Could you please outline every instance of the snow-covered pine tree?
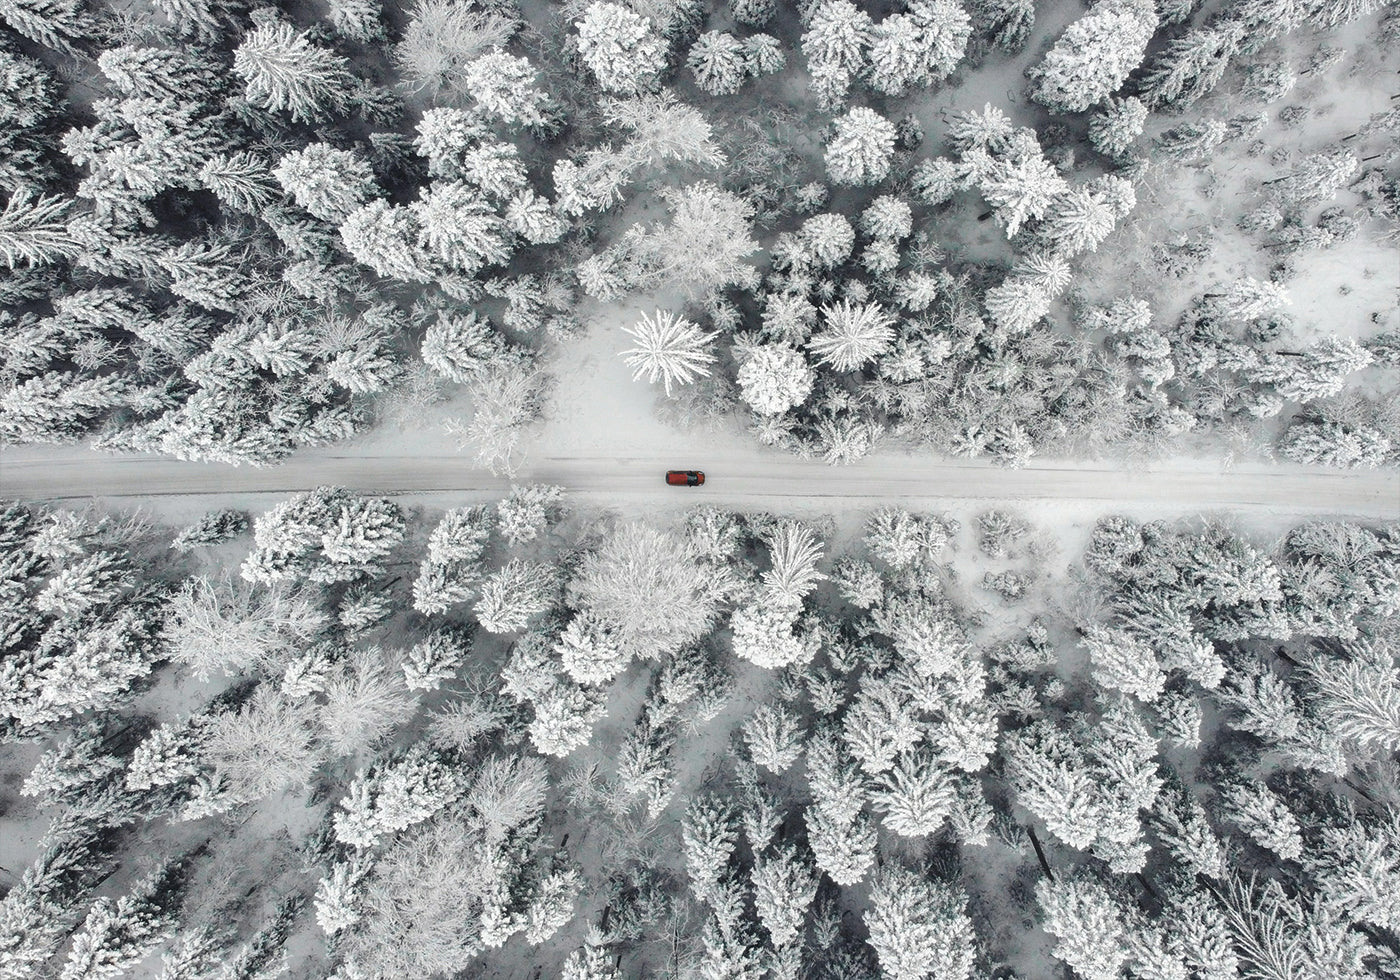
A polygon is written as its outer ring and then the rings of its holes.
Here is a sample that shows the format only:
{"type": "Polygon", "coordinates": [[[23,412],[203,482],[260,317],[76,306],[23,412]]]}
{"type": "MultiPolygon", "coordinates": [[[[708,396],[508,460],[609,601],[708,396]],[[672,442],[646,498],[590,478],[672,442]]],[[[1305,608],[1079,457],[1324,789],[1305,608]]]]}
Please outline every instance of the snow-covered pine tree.
{"type": "Polygon", "coordinates": [[[1156,109],[1164,107],[1180,111],[1212,90],[1222,77],[1244,39],[1244,31],[1240,24],[1229,19],[1223,18],[1206,26],[1195,28],[1169,42],[1151,62],[1138,87],[1138,95],[1149,108],[1156,109]]]}
{"type": "Polygon", "coordinates": [[[843,101],[853,80],[861,74],[867,61],[867,51],[872,39],[873,23],[869,15],[848,0],[824,0],[812,7],[800,43],[802,51],[807,60],[811,86],[823,110],[832,110],[843,101]]]}
{"type": "Polygon", "coordinates": [[[1111,158],[1123,158],[1141,134],[1147,121],[1148,110],[1141,100],[1133,96],[1121,98],[1111,97],[1104,102],[1102,108],[1091,117],[1089,125],[1089,139],[1092,146],[1099,152],[1111,158]]]}
{"type": "Polygon", "coordinates": [[[779,847],[776,852],[756,857],[751,875],[754,890],[756,914],[774,946],[781,948],[794,943],[800,936],[807,912],[816,896],[818,880],[812,869],[791,844],[779,847]]]}
{"type": "Polygon", "coordinates": [[[533,701],[534,715],[528,727],[530,738],[536,750],[543,754],[563,758],[589,743],[594,727],[606,714],[606,707],[599,695],[576,684],[561,680],[548,686],[533,701]]]}
{"type": "Polygon", "coordinates": [[[845,216],[835,213],[827,213],[814,216],[805,220],[799,232],[799,239],[805,251],[805,258],[818,268],[831,268],[839,265],[850,256],[855,244],[855,230],[845,216]]]}
{"type": "Polygon", "coordinates": [[[804,403],[811,392],[817,376],[800,352],[785,344],[766,344],[747,348],[736,376],[742,399],[761,415],[779,415],[804,403]]]}
{"type": "Polygon", "coordinates": [[[747,69],[744,46],[738,38],[726,32],[708,31],[698,37],[689,51],[686,62],[698,87],[713,96],[733,95],[741,89],[746,79],[747,69]]]}
{"type": "Polygon", "coordinates": [[[178,903],[182,889],[182,867],[179,861],[169,861],[139,879],[128,893],[115,900],[104,896],[97,900],[74,935],[67,959],[59,976],[61,980],[107,980],[125,975],[172,934],[178,915],[178,903]]]}
{"type": "Polygon", "coordinates": [[[1054,879],[1043,879],[1036,884],[1036,894],[1043,916],[1042,928],[1057,939],[1053,954],[1086,980],[1118,980],[1128,959],[1128,929],[1123,920],[1123,910],[1103,885],[1089,878],[1062,874],[1054,879]]]}
{"type": "Polygon", "coordinates": [[[912,872],[895,863],[888,863],[880,870],[871,889],[870,906],[865,916],[870,946],[875,950],[883,976],[892,980],[971,980],[977,951],[972,923],[965,910],[967,898],[959,887],[912,872]]]}
{"type": "Polygon", "coordinates": [[[875,848],[878,835],[868,815],[862,812],[847,820],[842,819],[820,806],[812,804],[803,811],[809,845],[813,852],[815,864],[836,884],[849,887],[859,883],[876,861],[875,848]]]}
{"type": "Polygon", "coordinates": [[[665,310],[658,310],[655,315],[643,314],[642,319],[633,327],[623,329],[638,345],[618,353],[634,368],[633,381],[645,376],[650,385],[660,380],[668,397],[672,394],[672,386],[684,386],[710,374],[708,366],[716,358],[708,349],[716,334],[703,332],[699,326],[687,319],[665,310]]]}
{"type": "Polygon", "coordinates": [[[893,340],[892,318],[879,303],[856,303],[844,298],[840,303],[822,307],[823,329],[812,337],[806,346],[817,358],[819,364],[826,364],[838,371],[854,371],[883,353],[893,340]]]}
{"type": "Polygon", "coordinates": [[[296,199],[297,203],[317,218],[339,225],[354,211],[379,194],[373,172],[368,164],[352,152],[335,148],[320,142],[315,142],[284,156],[272,172],[282,187],[296,199]]]}
{"type": "Polygon", "coordinates": [[[1151,647],[1122,630],[1095,623],[1082,627],[1082,645],[1088,650],[1093,666],[1092,678],[1103,686],[1129,694],[1145,702],[1154,702],[1163,690],[1166,678],[1151,647]]]}
{"type": "Polygon", "coordinates": [[[328,49],[316,45],[285,20],[261,23],[245,34],[234,54],[233,70],[245,83],[244,95],[251,104],[271,111],[288,113],[294,121],[315,124],[345,110],[353,81],[345,59],[328,49]]]}
{"type": "Polygon", "coordinates": [[[724,876],[738,838],[733,812],[716,797],[702,796],[695,799],[687,809],[682,828],[682,841],[686,867],[692,892],[700,901],[707,901],[724,876]]]}
{"type": "Polygon", "coordinates": [[[879,184],[888,175],[894,152],[896,133],[895,126],[873,110],[863,107],[855,107],[836,119],[833,124],[833,136],[826,148],[824,160],[828,174],[836,184],[879,184]]]}
{"type": "Polygon", "coordinates": [[[804,730],[798,717],[782,705],[763,704],[743,725],[743,736],[754,763],[774,774],[781,774],[789,769],[802,753],[804,730]]]}
{"type": "Polygon", "coordinates": [[[666,44],[654,29],[652,21],[621,5],[609,2],[595,2],[589,5],[578,22],[578,48],[584,62],[605,91],[628,95],[650,91],[656,86],[660,72],[664,69],[667,55],[666,44]]]}
{"type": "Polygon", "coordinates": [[[1303,842],[1301,828],[1297,819],[1279,797],[1262,783],[1237,782],[1221,787],[1220,796],[1221,810],[1225,817],[1244,831],[1251,839],[1283,860],[1298,860],[1303,854],[1303,842]]]}
{"type": "Polygon", "coordinates": [[[1148,44],[1158,25],[1156,5],[1148,0],[1100,0],[1087,15],[1071,24],[1033,72],[1035,84],[1033,98],[1053,111],[1065,113],[1081,112],[1111,95],[1126,79],[1129,73],[1141,63],[1148,44]]]}
{"type": "Polygon", "coordinates": [[[482,628],[492,633],[513,633],[525,629],[531,618],[549,609],[553,602],[557,582],[555,572],[544,564],[516,558],[483,579],[477,590],[479,598],[472,610],[482,628]]]}

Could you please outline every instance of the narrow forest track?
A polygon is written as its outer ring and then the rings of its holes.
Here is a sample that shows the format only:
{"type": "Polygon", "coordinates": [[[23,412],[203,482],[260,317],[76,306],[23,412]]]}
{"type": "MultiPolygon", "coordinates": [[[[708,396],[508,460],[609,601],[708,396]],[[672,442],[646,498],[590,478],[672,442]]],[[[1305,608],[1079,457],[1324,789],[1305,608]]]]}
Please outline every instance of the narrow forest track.
{"type": "MultiPolygon", "coordinates": [[[[1261,464],[1227,470],[1195,460],[1162,460],[1143,470],[1106,467],[1102,464],[1037,461],[1014,471],[979,462],[883,454],[846,467],[756,453],[679,458],[587,456],[538,457],[527,461],[515,481],[559,483],[576,496],[595,503],[623,502],[666,508],[702,503],[773,508],[785,500],[832,509],[864,507],[873,502],[932,503],[945,500],[1054,501],[1151,506],[1180,511],[1265,509],[1291,513],[1347,514],[1385,519],[1400,519],[1400,471],[1347,472],[1261,464]],[[704,488],[669,488],[662,481],[668,468],[703,469],[708,475],[704,488]]],[[[200,495],[284,494],[328,484],[378,494],[501,493],[512,481],[481,472],[460,456],[337,455],[327,451],[306,453],[278,466],[259,468],[193,463],[156,457],[108,456],[76,448],[17,447],[0,452],[0,496],[36,501],[86,498],[200,495]]]]}

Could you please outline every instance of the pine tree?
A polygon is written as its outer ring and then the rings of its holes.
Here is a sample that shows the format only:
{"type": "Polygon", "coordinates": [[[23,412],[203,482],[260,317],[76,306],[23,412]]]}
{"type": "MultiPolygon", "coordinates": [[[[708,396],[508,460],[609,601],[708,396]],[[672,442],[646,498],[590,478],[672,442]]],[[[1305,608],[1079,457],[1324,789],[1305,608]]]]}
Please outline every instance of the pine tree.
{"type": "Polygon", "coordinates": [[[472,310],[460,315],[451,315],[442,311],[426,331],[421,349],[422,360],[434,371],[452,381],[466,384],[486,370],[488,364],[505,350],[505,341],[492,327],[491,322],[472,310]]]}
{"type": "Polygon", "coordinates": [[[667,53],[665,42],[654,31],[652,21],[613,2],[593,2],[577,23],[579,51],[585,64],[593,73],[603,90],[623,94],[637,94],[655,89],[660,72],[664,69],[667,53]]]}
{"type": "Polygon", "coordinates": [[[973,20],[979,33],[984,35],[997,47],[1009,53],[1017,53],[1023,48],[1033,29],[1035,12],[1033,0],[973,0],[973,20]]]}
{"type": "Polygon", "coordinates": [[[783,774],[801,756],[804,731],[798,718],[782,706],[762,705],[743,726],[743,735],[754,763],[775,774],[783,774]]]}
{"type": "Polygon", "coordinates": [[[1154,145],[1167,156],[1178,161],[1189,162],[1209,159],[1228,136],[1228,128],[1221,120],[1208,119],[1201,122],[1184,123],[1160,133],[1154,141],[1154,145]]]}
{"type": "Polygon", "coordinates": [[[445,266],[463,275],[471,275],[488,266],[505,264],[513,251],[509,232],[501,218],[476,189],[460,182],[431,184],[409,208],[417,223],[417,245],[445,266]]]}
{"type": "Polygon", "coordinates": [[[1393,668],[1393,659],[1383,646],[1358,643],[1353,646],[1350,660],[1316,654],[1307,661],[1308,695],[1318,706],[1331,729],[1341,736],[1367,748],[1374,746],[1393,752],[1400,749],[1400,683],[1393,668]]]}
{"type": "Polygon", "coordinates": [[[52,616],[76,616],[90,610],[97,610],[117,600],[131,572],[122,556],[112,552],[100,551],[67,565],[56,572],[34,598],[35,606],[39,611],[52,616]]]}
{"type": "Polygon", "coordinates": [[[1283,860],[1297,860],[1303,853],[1303,842],[1299,822],[1278,797],[1263,784],[1249,785],[1238,783],[1222,787],[1220,801],[1224,814],[1262,847],[1266,848],[1283,860]]]}
{"type": "Polygon", "coordinates": [[[737,608],[729,618],[733,647],[736,655],[761,667],[778,670],[789,665],[809,663],[816,653],[815,646],[794,631],[797,610],[792,605],[779,600],[760,598],[758,602],[737,608]]]}
{"type": "Polygon", "coordinates": [[[831,577],[844,600],[861,609],[868,609],[880,603],[884,597],[884,583],[877,570],[868,562],[846,556],[838,559],[833,566],[831,577]]]}
{"type": "Polygon", "coordinates": [[[737,829],[734,824],[733,813],[716,798],[702,796],[693,801],[686,812],[682,829],[682,841],[686,868],[693,894],[702,901],[707,901],[723,877],[737,842],[737,829]]]}
{"type": "Polygon", "coordinates": [[[545,128],[549,126],[554,108],[547,94],[534,86],[538,74],[527,58],[514,56],[497,49],[472,60],[465,66],[462,83],[467,93],[475,100],[478,112],[508,125],[545,128]]]}
{"type": "Polygon", "coordinates": [[[272,111],[288,113],[294,121],[315,124],[345,109],[353,80],[344,59],[327,49],[318,47],[289,23],[278,21],[259,25],[248,32],[235,52],[233,70],[245,82],[245,96],[252,105],[272,111]]]}
{"type": "Polygon", "coordinates": [[[733,95],[742,88],[747,72],[745,53],[745,46],[731,34],[718,31],[707,31],[699,36],[691,48],[687,57],[687,66],[693,74],[698,87],[713,96],[733,95]]]}
{"type": "Polygon", "coordinates": [[[778,73],[786,67],[786,59],[781,42],[776,38],[768,34],[755,34],[741,40],[745,70],[748,75],[755,78],[778,73]]]}
{"type": "Polygon", "coordinates": [[[1386,462],[1392,449],[1393,442],[1377,429],[1365,426],[1354,427],[1332,422],[1295,422],[1286,431],[1280,450],[1284,456],[1296,462],[1345,468],[1350,467],[1375,467],[1386,462]]]}
{"type": "Polygon", "coordinates": [[[76,257],[83,250],[69,231],[64,218],[73,201],[69,198],[37,196],[26,189],[13,192],[0,215],[0,255],[9,269],[17,269],[22,265],[34,267],[57,263],[76,257]]]}
{"type": "Polygon", "coordinates": [[[808,349],[817,356],[819,364],[826,364],[838,371],[854,371],[883,353],[893,340],[892,319],[878,303],[856,304],[847,299],[838,304],[821,307],[825,327],[808,342],[808,349]]]}
{"type": "Polygon", "coordinates": [[[608,622],[587,611],[577,614],[567,624],[553,647],[566,671],[578,684],[601,685],[609,683],[628,666],[631,658],[621,650],[613,630],[608,622]]]}
{"type": "Polygon", "coordinates": [[[913,17],[907,14],[894,14],[873,25],[869,49],[869,75],[871,87],[882,94],[897,96],[903,95],[913,86],[923,81],[928,66],[924,40],[918,25],[913,17]]]}
{"type": "Polygon", "coordinates": [[[839,184],[874,184],[883,181],[889,172],[894,150],[896,133],[894,125],[874,111],[864,107],[856,107],[834,120],[834,134],[826,149],[824,158],[827,171],[833,181],[839,184]]]}
{"type": "Polygon", "coordinates": [[[909,13],[891,15],[873,26],[869,48],[869,80],[872,88],[886,95],[902,95],[911,87],[928,85],[949,76],[962,57],[971,34],[971,19],[954,0],[918,0],[909,5],[909,13]]]}
{"type": "Polygon", "coordinates": [[[81,11],[79,0],[0,0],[0,16],[17,33],[37,44],[71,56],[79,56],[79,42],[84,42],[93,37],[96,30],[89,17],[81,11]]]}
{"type": "Polygon", "coordinates": [[[901,836],[918,837],[936,833],[947,820],[955,800],[955,787],[948,773],[940,766],[933,754],[927,751],[901,752],[890,772],[880,780],[880,788],[872,793],[872,800],[882,814],[882,822],[888,829],[901,836]]]}
{"type": "Polygon", "coordinates": [[[734,19],[740,23],[753,27],[760,27],[766,24],[777,12],[777,5],[776,0],[728,0],[728,8],[734,19]]]}
{"type": "Polygon", "coordinates": [[[1180,937],[1180,947],[1189,966],[1201,980],[1231,980],[1239,976],[1239,964],[1229,927],[1216,902],[1206,892],[1196,891],[1182,897],[1170,911],[1170,921],[1180,937]]]}
{"type": "Polygon", "coordinates": [[[1140,83],[1139,94],[1143,102],[1151,109],[1168,107],[1179,111],[1211,91],[1221,78],[1243,40],[1243,30],[1239,25],[1228,20],[1223,20],[1212,26],[1193,29],[1183,36],[1170,41],[1164,50],[1158,54],[1140,83]]]}
{"type": "Polygon", "coordinates": [[[472,611],[483,628],[492,633],[511,633],[523,630],[531,618],[549,609],[553,602],[556,583],[554,572],[545,565],[520,559],[514,559],[484,579],[478,589],[479,598],[472,611]]]}
{"type": "Polygon", "coordinates": [[[403,537],[405,526],[400,508],[383,498],[360,498],[341,488],[324,487],[298,494],[264,514],[254,524],[255,549],[245,561],[240,572],[247,581],[268,583],[283,579],[305,578],[312,581],[337,582],[372,574],[403,537]]]}
{"type": "Polygon", "coordinates": [[[867,521],[863,543],[875,556],[895,570],[903,570],[938,559],[948,539],[948,533],[943,523],[933,518],[921,518],[899,508],[885,507],[875,511],[867,521]]]}
{"type": "Polygon", "coordinates": [[[324,143],[311,143],[302,149],[285,155],[272,172],[282,187],[296,199],[297,203],[316,217],[338,225],[370,199],[379,195],[371,167],[352,152],[336,149],[324,143]]]}
{"type": "Polygon", "coordinates": [[[1125,81],[1129,73],[1141,63],[1148,43],[1157,28],[1158,20],[1155,5],[1143,0],[1100,0],[1087,15],[1071,24],[1033,72],[1035,83],[1033,98],[1053,111],[1064,113],[1080,112],[1105,99],[1125,81]]]}
{"type": "Polygon", "coordinates": [[[577,869],[567,868],[551,872],[533,889],[525,915],[524,938],[532,945],[540,945],[556,934],[574,916],[574,906],[585,884],[582,875],[577,869]]]}
{"type": "Polygon", "coordinates": [[[995,210],[998,221],[1005,226],[1008,238],[1014,238],[1026,221],[1042,218],[1054,203],[1068,188],[1066,181],[1043,156],[1038,145],[1033,144],[1010,160],[993,160],[986,174],[976,181],[983,196],[995,210]]]}
{"type": "Polygon", "coordinates": [[[1103,812],[1098,785],[1082,753],[1065,733],[1038,723],[1011,736],[1003,747],[1009,777],[1019,802],[1043,821],[1052,833],[1071,847],[1083,849],[1093,844],[1098,835],[1103,812]]]}
{"type": "Polygon", "coordinates": [[[797,605],[825,576],[816,570],[816,565],[822,556],[821,546],[810,527],[796,521],[782,521],[763,537],[770,549],[772,567],[763,574],[763,584],[768,594],[779,604],[797,605]]]}
{"type": "Polygon", "coordinates": [[[595,927],[590,926],[583,946],[570,954],[562,966],[561,980],[621,980],[620,974],[613,969],[613,956],[605,947],[605,936],[595,927]]]}
{"type": "Polygon", "coordinates": [[[1127,941],[1129,935],[1117,903],[1103,886],[1091,879],[1062,876],[1055,879],[1042,879],[1036,886],[1036,894],[1044,919],[1042,927],[1057,940],[1052,954],[1087,980],[1117,980],[1128,958],[1127,941]]]}
{"type": "Polygon", "coordinates": [[[1083,644],[1088,650],[1094,667],[1092,675],[1094,680],[1103,686],[1129,694],[1145,702],[1155,701],[1164,688],[1166,678],[1151,647],[1121,630],[1096,624],[1090,624],[1082,628],[1083,644]]]}
{"type": "Polygon", "coordinates": [[[104,980],[124,975],[172,934],[177,918],[177,904],[182,885],[180,878],[181,870],[178,862],[170,862],[138,880],[130,893],[115,900],[105,897],[98,898],[75,934],[59,980],[104,980]]]}
{"type": "Polygon", "coordinates": [[[836,884],[847,887],[859,884],[874,863],[877,834],[868,816],[862,813],[848,820],[839,819],[820,806],[808,806],[804,813],[809,845],[813,852],[815,863],[836,884]]]}
{"type": "Polygon", "coordinates": [[[68,735],[53,749],[44,753],[20,788],[21,795],[36,798],[40,807],[50,807],[62,804],[71,806],[79,804],[84,796],[101,792],[101,787],[122,768],[122,763],[107,751],[109,747],[101,727],[95,724],[89,724],[68,735]]]}
{"type": "Polygon", "coordinates": [[[928,979],[971,980],[975,961],[975,938],[971,920],[966,913],[966,895],[956,886],[916,874],[892,862],[882,868],[871,889],[870,907],[865,916],[870,945],[877,954],[883,976],[892,980],[923,980],[928,979]]]}
{"type": "Polygon", "coordinates": [[[382,20],[382,9],[377,0],[329,0],[329,19],[337,34],[349,40],[362,43],[382,42],[387,38],[382,20]]]}
{"type": "Polygon", "coordinates": [[[183,552],[192,550],[197,547],[221,544],[246,532],[249,526],[248,514],[241,510],[216,510],[206,514],[197,521],[181,530],[171,542],[171,546],[174,550],[183,552]]]}
{"type": "Polygon", "coordinates": [[[782,948],[791,945],[799,938],[808,910],[816,896],[818,880],[812,870],[791,845],[780,848],[775,855],[756,858],[751,877],[754,886],[756,913],[774,947],[782,948]]]}
{"type": "Polygon", "coordinates": [[[414,211],[379,200],[375,200],[351,213],[341,225],[340,234],[344,247],[357,261],[372,268],[377,274],[402,281],[426,283],[433,277],[432,257],[418,241],[418,229],[414,211]]]}
{"type": "Polygon", "coordinates": [[[1053,299],[1045,290],[1030,280],[1015,276],[1007,276],[1001,284],[988,290],[984,298],[985,306],[992,320],[1012,334],[1028,333],[1049,311],[1053,299]]]}
{"type": "Polygon", "coordinates": [[[658,310],[654,316],[645,314],[635,327],[622,329],[639,345],[620,352],[629,367],[634,367],[633,381],[646,375],[649,385],[662,380],[667,397],[672,395],[672,385],[684,386],[710,374],[708,366],[715,358],[707,349],[715,334],[705,333],[693,322],[664,310],[658,310]]]}
{"type": "Polygon", "coordinates": [[[855,230],[843,215],[832,213],[816,215],[805,220],[798,234],[813,265],[825,268],[838,266],[851,254],[855,241],[855,230]]]}
{"type": "Polygon", "coordinates": [[[466,660],[471,650],[470,639],[455,632],[439,629],[435,629],[411,647],[405,656],[403,666],[406,687],[412,691],[425,691],[438,690],[442,681],[454,678],[458,669],[466,660]]]}
{"type": "Polygon", "coordinates": [[[816,379],[816,374],[799,352],[784,344],[769,344],[748,348],[736,376],[742,399],[761,415],[778,415],[802,404],[810,394],[816,379]]]}
{"type": "Polygon", "coordinates": [[[909,205],[902,199],[893,195],[883,195],[876,198],[861,215],[860,224],[863,233],[873,238],[894,241],[899,241],[909,236],[913,229],[912,211],[909,205]]]}
{"type": "Polygon", "coordinates": [[[1111,204],[1102,196],[1086,186],[1066,191],[1052,203],[1039,232],[1051,245],[1056,255],[1071,258],[1085,251],[1097,251],[1097,246],[1113,231],[1117,216],[1111,204]]]}
{"type": "Polygon", "coordinates": [[[1100,110],[1094,114],[1089,123],[1089,139],[1092,146],[1100,153],[1113,158],[1123,158],[1143,131],[1148,115],[1147,107],[1136,97],[1131,96],[1123,98],[1108,98],[1100,110]]]}
{"type": "Polygon", "coordinates": [[[576,685],[561,682],[551,685],[534,700],[534,715],[528,729],[532,745],[541,753],[561,758],[589,744],[594,726],[606,715],[606,707],[599,696],[576,685]]]}
{"type": "Polygon", "coordinates": [[[1394,932],[1400,921],[1400,858],[1400,825],[1392,815],[1388,820],[1359,820],[1345,827],[1324,827],[1321,832],[1321,846],[1308,849],[1303,858],[1304,866],[1326,904],[1342,913],[1342,917],[1394,932]]]}
{"type": "Polygon", "coordinates": [[[823,110],[831,110],[842,102],[853,79],[861,73],[866,62],[866,52],[872,40],[873,24],[869,15],[848,0],[826,0],[813,7],[800,42],[803,53],[807,59],[812,87],[823,110]]]}

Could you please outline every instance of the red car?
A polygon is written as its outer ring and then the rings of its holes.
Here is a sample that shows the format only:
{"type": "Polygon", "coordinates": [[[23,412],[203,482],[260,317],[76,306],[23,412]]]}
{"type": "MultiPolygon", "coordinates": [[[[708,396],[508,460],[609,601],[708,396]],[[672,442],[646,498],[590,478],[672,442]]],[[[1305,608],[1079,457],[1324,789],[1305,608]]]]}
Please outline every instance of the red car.
{"type": "Polygon", "coordinates": [[[674,486],[696,486],[703,485],[705,481],[705,474],[700,471],[686,471],[672,470],[667,472],[665,477],[667,485],[674,486]]]}

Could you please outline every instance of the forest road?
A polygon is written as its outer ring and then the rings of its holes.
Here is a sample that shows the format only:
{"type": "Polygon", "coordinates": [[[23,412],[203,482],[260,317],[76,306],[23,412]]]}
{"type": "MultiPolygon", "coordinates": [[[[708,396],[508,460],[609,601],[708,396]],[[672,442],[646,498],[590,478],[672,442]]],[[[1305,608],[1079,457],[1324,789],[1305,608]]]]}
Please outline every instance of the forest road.
{"type": "MultiPolygon", "coordinates": [[[[574,496],[599,505],[625,501],[642,509],[679,509],[702,503],[771,508],[785,502],[830,510],[867,507],[873,502],[931,503],[949,500],[1073,502],[1147,506],[1183,512],[1219,509],[1355,515],[1400,520],[1400,471],[1344,472],[1278,465],[1256,465],[1220,471],[1219,465],[1191,459],[1157,461],[1150,469],[1122,469],[1091,463],[1038,461],[1014,471],[982,463],[879,453],[846,468],[756,453],[674,458],[593,455],[538,457],[523,466],[514,481],[562,484],[574,496]],[[705,470],[708,482],[701,488],[677,488],[664,485],[665,469],[705,470]]],[[[512,481],[477,470],[460,456],[337,455],[326,451],[304,454],[274,467],[252,468],[134,456],[106,456],[75,448],[16,447],[0,452],[0,495],[28,500],[195,495],[285,494],[322,485],[344,486],[363,493],[396,494],[502,494],[512,481]]]]}

